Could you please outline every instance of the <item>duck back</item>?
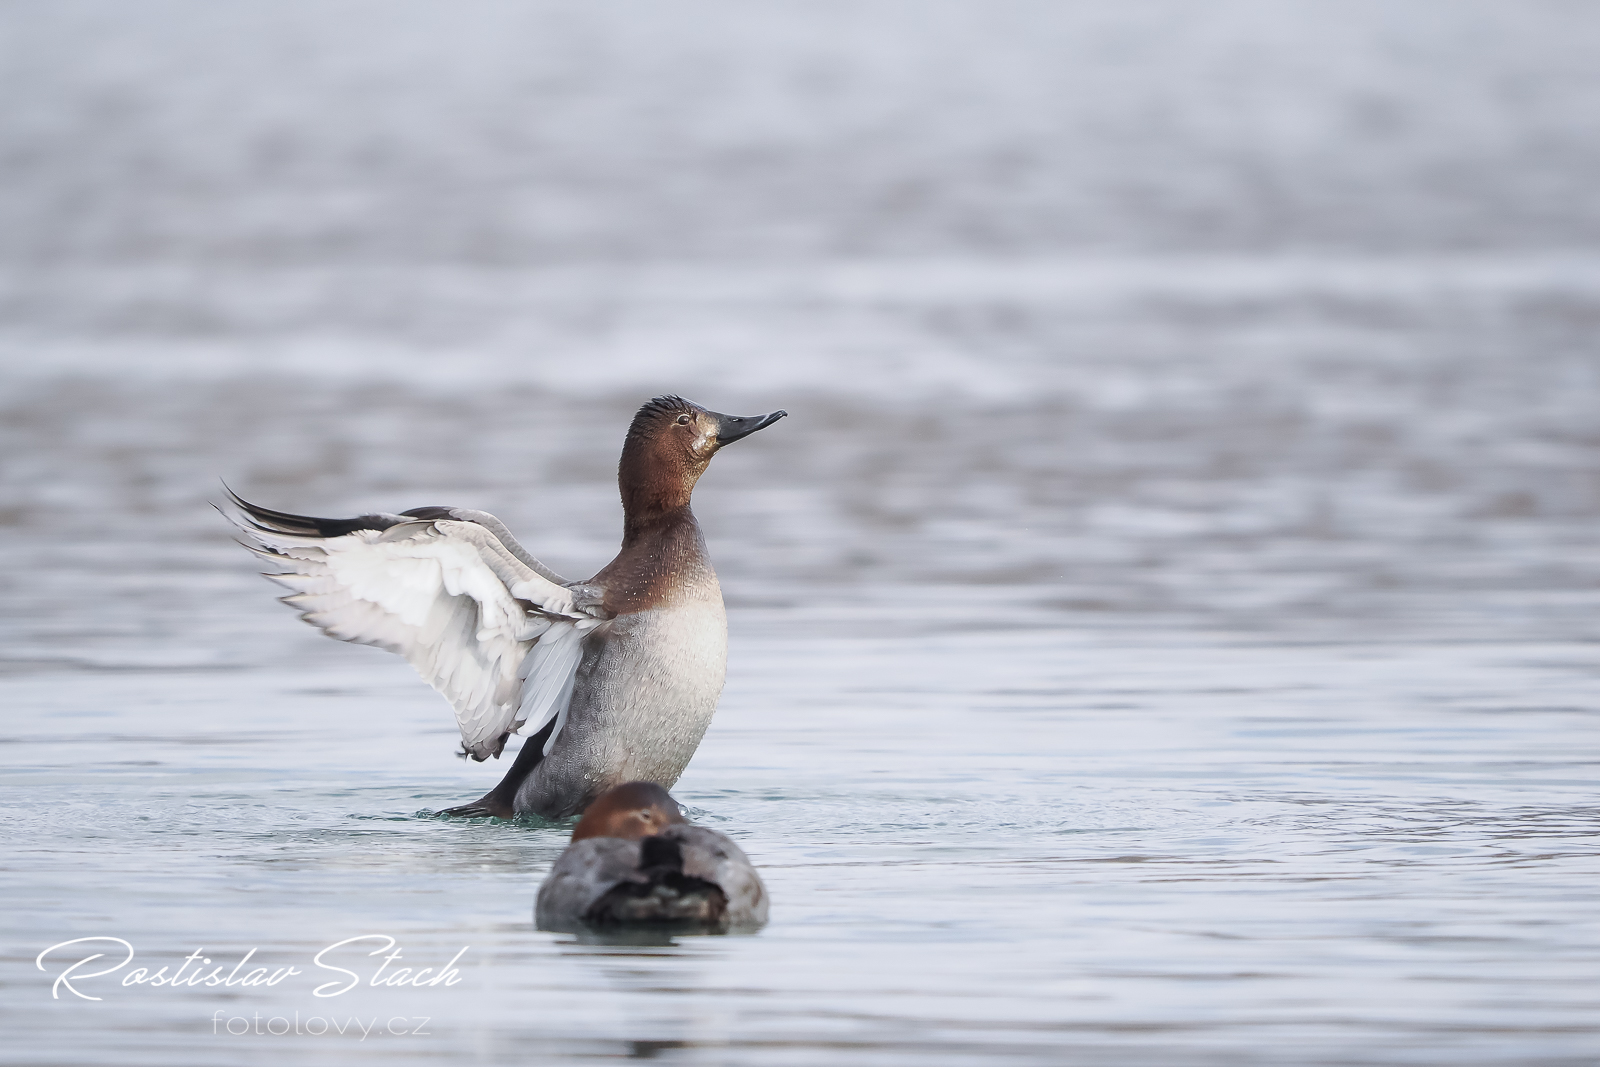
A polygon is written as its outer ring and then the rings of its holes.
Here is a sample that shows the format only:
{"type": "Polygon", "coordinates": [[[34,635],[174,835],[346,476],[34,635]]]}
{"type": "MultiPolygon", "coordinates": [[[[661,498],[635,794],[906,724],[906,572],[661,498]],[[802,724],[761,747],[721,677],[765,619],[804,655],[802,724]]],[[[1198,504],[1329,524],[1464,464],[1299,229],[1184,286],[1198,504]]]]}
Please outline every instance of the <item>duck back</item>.
{"type": "Polygon", "coordinates": [[[768,920],[768,906],[764,886],[752,865],[737,844],[721,832],[691,824],[678,824],[639,841],[597,837],[574,842],[561,856],[540,889],[535,908],[538,929],[561,932],[624,926],[673,926],[714,933],[759,927],[768,920]]]}

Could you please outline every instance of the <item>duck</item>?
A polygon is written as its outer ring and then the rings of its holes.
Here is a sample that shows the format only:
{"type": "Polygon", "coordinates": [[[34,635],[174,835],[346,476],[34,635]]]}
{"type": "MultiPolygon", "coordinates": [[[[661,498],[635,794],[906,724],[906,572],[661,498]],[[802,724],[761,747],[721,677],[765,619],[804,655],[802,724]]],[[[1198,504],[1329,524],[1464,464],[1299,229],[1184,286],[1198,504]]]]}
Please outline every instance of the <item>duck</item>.
{"type": "Polygon", "coordinates": [[[539,930],[568,933],[637,927],[666,927],[710,933],[757,929],[768,921],[769,906],[765,886],[742,849],[725,833],[688,822],[671,794],[657,783],[638,781],[617,786],[598,797],[575,827],[569,844],[539,888],[535,908],[535,924],[539,930]]]}
{"type": "Polygon", "coordinates": [[[244,545],[269,566],[265,576],[291,592],[281,599],[330,638],[398,652],[453,706],[461,734],[461,753],[477,761],[499,757],[512,733],[527,736],[502,780],[478,800],[441,811],[444,816],[560,819],[581,813],[610,788],[639,780],[671,789],[693,756],[715,713],[726,675],[727,621],[721,590],[690,502],[693,489],[717,451],[785,418],[784,409],[756,416],[727,416],[672,394],[644,402],[627,429],[617,471],[624,519],[621,547],[613,560],[589,579],[568,581],[528,553],[500,520],[485,511],[436,506],[332,520],[259,507],[227,489],[226,515],[242,533],[244,545]]]}

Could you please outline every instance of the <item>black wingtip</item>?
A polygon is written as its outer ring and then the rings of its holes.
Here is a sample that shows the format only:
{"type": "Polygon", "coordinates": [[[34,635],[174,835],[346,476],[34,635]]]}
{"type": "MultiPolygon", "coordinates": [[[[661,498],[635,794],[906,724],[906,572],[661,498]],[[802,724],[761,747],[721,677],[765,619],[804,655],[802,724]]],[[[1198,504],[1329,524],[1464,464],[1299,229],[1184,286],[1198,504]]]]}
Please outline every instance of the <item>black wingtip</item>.
{"type": "Polygon", "coordinates": [[[302,536],[339,537],[359,530],[384,530],[404,520],[397,516],[379,515],[366,515],[348,519],[339,519],[300,515],[267,508],[248,502],[223,482],[224,489],[230,501],[246,515],[253,525],[266,532],[286,533],[302,536]]]}

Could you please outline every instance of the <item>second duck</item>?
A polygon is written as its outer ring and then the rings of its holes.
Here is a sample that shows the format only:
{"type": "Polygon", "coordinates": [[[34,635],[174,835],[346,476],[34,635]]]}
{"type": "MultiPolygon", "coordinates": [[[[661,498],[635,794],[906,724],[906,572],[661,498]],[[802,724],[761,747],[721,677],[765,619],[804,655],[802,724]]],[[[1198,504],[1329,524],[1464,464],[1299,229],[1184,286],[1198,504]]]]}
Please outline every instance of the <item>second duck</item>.
{"type": "Polygon", "coordinates": [[[721,933],[734,929],[753,930],[767,922],[769,907],[764,883],[739,846],[721,831],[689,823],[667,791],[651,782],[621,784],[598,798],[575,827],[570,843],[538,890],[535,915],[538,929],[562,932],[627,928],[670,928],[688,932],[721,933]]]}

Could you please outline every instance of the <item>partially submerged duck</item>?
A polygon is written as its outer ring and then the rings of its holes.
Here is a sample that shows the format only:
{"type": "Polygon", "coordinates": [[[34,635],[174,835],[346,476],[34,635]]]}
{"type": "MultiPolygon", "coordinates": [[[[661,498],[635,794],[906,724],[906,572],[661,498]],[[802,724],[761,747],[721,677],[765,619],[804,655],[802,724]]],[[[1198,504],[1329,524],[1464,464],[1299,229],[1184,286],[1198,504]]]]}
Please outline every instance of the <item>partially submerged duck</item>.
{"type": "Polygon", "coordinates": [[[630,782],[609,790],[592,804],[573,832],[572,840],[539,889],[535,912],[536,926],[543,931],[570,932],[638,927],[677,928],[701,933],[760,927],[768,920],[768,902],[763,882],[738,845],[722,832],[688,822],[667,790],[651,782],[630,782]]]}
{"type": "Polygon", "coordinates": [[[267,576],[293,591],[284,600],[325,633],[340,640],[382,647],[403,655],[455,708],[465,753],[478,760],[499,756],[510,733],[531,734],[502,781],[477,801],[445,812],[465,816],[533,814],[556,819],[581,812],[604,790],[636,779],[675,784],[711,721],[724,683],[727,643],[725,604],[689,501],[694,486],[717,450],[781,419],[786,411],[741,418],[717,413],[673,395],[644,403],[628,430],[618,470],[625,525],[619,555],[592,578],[573,583],[528,554],[498,519],[485,512],[440,506],[342,520],[307,517],[265,509],[232,495],[235,522],[275,570],[267,576]]]}

